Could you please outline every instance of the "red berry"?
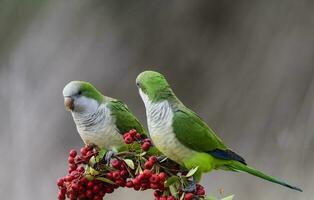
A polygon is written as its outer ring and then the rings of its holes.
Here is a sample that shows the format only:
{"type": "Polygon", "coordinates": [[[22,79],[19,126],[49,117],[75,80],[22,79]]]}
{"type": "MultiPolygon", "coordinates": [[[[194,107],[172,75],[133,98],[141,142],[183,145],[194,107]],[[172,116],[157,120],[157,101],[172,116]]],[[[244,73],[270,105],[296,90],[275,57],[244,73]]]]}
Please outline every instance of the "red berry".
{"type": "Polygon", "coordinates": [[[160,197],[161,193],[160,191],[155,190],[154,193],[155,198],[156,197],[160,197]]]}
{"type": "Polygon", "coordinates": [[[151,190],[152,189],[154,189],[155,190],[159,188],[159,185],[155,183],[150,183],[151,190]]]}
{"type": "Polygon", "coordinates": [[[203,189],[199,189],[201,190],[197,190],[196,194],[199,196],[201,196],[205,195],[205,190],[203,189]]]}
{"type": "Polygon", "coordinates": [[[85,169],[83,168],[85,167],[79,166],[77,169],[78,172],[83,173],[84,173],[85,169]]]}
{"type": "Polygon", "coordinates": [[[154,165],[157,161],[157,157],[155,156],[151,156],[149,159],[149,161],[153,163],[154,165]]]}
{"type": "Polygon", "coordinates": [[[149,178],[151,175],[151,171],[147,169],[146,168],[143,172],[143,175],[147,178],[149,178]]]}
{"type": "Polygon", "coordinates": [[[106,193],[111,193],[115,190],[111,187],[106,187],[105,189],[106,193]]]}
{"type": "Polygon", "coordinates": [[[86,144],[85,147],[88,151],[93,149],[92,148],[90,145],[86,144]]]}
{"type": "Polygon", "coordinates": [[[100,187],[97,185],[96,184],[93,188],[93,191],[95,194],[99,192],[100,191],[100,187]]]}
{"type": "Polygon", "coordinates": [[[171,196],[169,196],[168,195],[167,200],[175,200],[175,197],[171,196]]]}
{"type": "Polygon", "coordinates": [[[89,150],[91,151],[87,151],[86,155],[85,160],[86,161],[88,162],[89,160],[93,155],[93,151],[89,150]]]}
{"type": "Polygon", "coordinates": [[[125,181],[124,180],[120,178],[121,179],[116,180],[115,183],[120,186],[123,187],[125,186],[125,181]]]}
{"type": "Polygon", "coordinates": [[[158,174],[160,181],[161,182],[163,183],[166,179],[167,177],[166,173],[162,172],[160,174],[159,172],[159,176],[158,174]]]}
{"type": "Polygon", "coordinates": [[[152,168],[154,164],[150,161],[147,161],[144,165],[145,169],[151,169],[152,168]]]}
{"type": "Polygon", "coordinates": [[[142,190],[145,190],[149,188],[149,184],[145,182],[146,183],[141,183],[141,186],[142,190]]]}
{"type": "Polygon", "coordinates": [[[117,169],[119,169],[120,165],[120,162],[117,160],[113,160],[111,161],[112,167],[113,167],[117,169]]]}
{"type": "Polygon", "coordinates": [[[148,138],[144,139],[144,142],[146,142],[150,144],[151,144],[151,140],[148,138]]]}
{"type": "Polygon", "coordinates": [[[158,199],[161,200],[167,200],[167,197],[166,196],[162,196],[158,199]]]}
{"type": "Polygon", "coordinates": [[[140,184],[140,179],[138,177],[132,180],[134,186],[139,186],[140,184]]]}
{"type": "Polygon", "coordinates": [[[104,195],[105,197],[105,190],[104,192],[103,190],[99,192],[99,196],[103,197],[104,195]]]}
{"type": "Polygon", "coordinates": [[[64,180],[61,178],[59,178],[57,182],[57,184],[59,187],[63,186],[64,180]]]}
{"type": "Polygon", "coordinates": [[[65,195],[64,194],[60,194],[60,191],[58,195],[58,200],[65,200],[65,195]]]}
{"type": "Polygon", "coordinates": [[[138,185],[135,185],[134,188],[134,190],[138,191],[139,190],[142,188],[138,185]]]}
{"type": "Polygon", "coordinates": [[[85,176],[84,176],[80,179],[80,183],[84,184],[87,183],[87,180],[85,176]]]}
{"type": "Polygon", "coordinates": [[[192,200],[193,198],[193,194],[191,193],[186,193],[184,196],[184,200],[192,200]]]}
{"type": "Polygon", "coordinates": [[[73,176],[69,175],[68,175],[65,177],[66,181],[70,182],[75,178],[73,176]]]}
{"type": "Polygon", "coordinates": [[[155,174],[151,175],[151,176],[149,180],[151,183],[159,183],[159,176],[155,174]]]}
{"type": "Polygon", "coordinates": [[[84,156],[86,155],[88,150],[84,147],[80,149],[81,154],[84,156]]]}
{"type": "Polygon", "coordinates": [[[98,196],[94,196],[93,200],[102,200],[103,198],[102,197],[97,195],[98,196]]]}
{"type": "Polygon", "coordinates": [[[113,178],[116,180],[120,178],[121,176],[120,175],[120,171],[118,170],[116,171],[114,171],[113,174],[113,178]]]}
{"type": "Polygon", "coordinates": [[[140,140],[141,139],[141,135],[139,133],[135,133],[137,134],[133,137],[137,140],[140,140]]]}
{"type": "Polygon", "coordinates": [[[102,200],[102,197],[98,196],[94,196],[93,200],[102,200]]]}
{"type": "Polygon", "coordinates": [[[133,137],[135,136],[137,132],[135,131],[137,130],[133,129],[129,131],[130,136],[133,137]]]}
{"type": "Polygon", "coordinates": [[[77,151],[74,149],[72,149],[69,154],[71,158],[72,156],[73,158],[77,155],[77,151]]]}
{"type": "Polygon", "coordinates": [[[144,142],[142,146],[142,148],[144,151],[148,151],[151,145],[150,143],[146,142],[144,142]]]}
{"type": "Polygon", "coordinates": [[[127,170],[122,170],[120,173],[121,177],[127,177],[128,173],[127,170]]]}
{"type": "Polygon", "coordinates": [[[129,133],[125,133],[123,136],[123,138],[129,137],[131,135],[129,133]]]}
{"type": "Polygon", "coordinates": [[[145,175],[142,173],[138,175],[137,178],[140,182],[141,181],[145,179],[145,175]]]}
{"type": "Polygon", "coordinates": [[[69,170],[70,168],[72,172],[73,171],[77,169],[77,165],[73,164],[70,164],[69,166],[69,170]]]}
{"type": "Polygon", "coordinates": [[[68,162],[71,164],[75,164],[75,159],[72,157],[68,157],[68,162]]]}
{"type": "Polygon", "coordinates": [[[107,178],[112,180],[113,178],[113,173],[111,172],[109,172],[106,174],[107,178]]]}
{"type": "Polygon", "coordinates": [[[78,191],[79,187],[80,186],[76,183],[73,183],[71,186],[71,187],[74,191],[78,191]]]}
{"type": "Polygon", "coordinates": [[[131,144],[133,142],[133,138],[131,136],[127,136],[127,138],[126,136],[124,140],[126,144],[131,144]]]}
{"type": "Polygon", "coordinates": [[[86,193],[86,197],[91,198],[93,197],[93,192],[91,190],[87,190],[86,193]]]}
{"type": "Polygon", "coordinates": [[[133,187],[133,182],[132,181],[128,181],[126,184],[126,187],[131,188],[133,187]]]}
{"type": "Polygon", "coordinates": [[[94,185],[95,184],[91,181],[90,180],[87,184],[87,188],[90,189],[92,189],[94,185]]]}

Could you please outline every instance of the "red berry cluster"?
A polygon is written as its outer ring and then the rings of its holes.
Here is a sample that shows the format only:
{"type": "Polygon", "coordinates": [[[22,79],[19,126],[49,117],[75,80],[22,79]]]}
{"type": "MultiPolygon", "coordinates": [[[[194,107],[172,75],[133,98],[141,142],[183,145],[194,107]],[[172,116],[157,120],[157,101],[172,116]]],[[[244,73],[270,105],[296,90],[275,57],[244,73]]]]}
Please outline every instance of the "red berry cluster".
{"type": "MultiPolygon", "coordinates": [[[[199,184],[197,184],[195,193],[190,193],[192,192],[186,193],[182,193],[180,190],[178,195],[183,196],[182,199],[185,200],[202,199],[205,195],[205,191],[203,187],[199,184]]],[[[171,195],[164,195],[162,190],[157,190],[154,192],[155,200],[176,200],[178,199],[171,195]]]]}
{"type": "Polygon", "coordinates": [[[188,182],[189,177],[186,177],[187,171],[180,168],[180,166],[168,159],[158,159],[157,156],[149,151],[152,146],[150,139],[144,138],[135,130],[131,130],[123,135],[124,141],[129,147],[128,151],[120,152],[113,156],[109,164],[103,158],[104,156],[98,148],[93,148],[88,145],[82,148],[79,156],[75,150],[71,150],[68,159],[69,166],[68,175],[58,180],[57,183],[59,189],[58,200],[64,200],[67,198],[73,200],[102,200],[106,193],[112,193],[117,187],[123,187],[132,188],[137,191],[151,189],[155,190],[154,195],[156,200],[175,200],[182,199],[186,200],[199,199],[204,199],[205,191],[201,185],[197,184],[196,191],[192,193],[184,193],[182,186],[188,182]],[[167,181],[172,178],[177,177],[176,187],[177,193],[173,194],[167,181]]]}
{"type": "Polygon", "coordinates": [[[88,199],[97,200],[102,200],[106,193],[111,193],[114,191],[115,185],[109,184],[99,180],[88,180],[86,175],[84,166],[87,165],[91,157],[98,154],[97,150],[87,145],[81,149],[81,155],[77,155],[77,151],[73,149],[70,151],[68,159],[69,167],[68,172],[70,173],[66,176],[58,179],[57,184],[59,189],[58,196],[58,200],[63,200],[67,198],[73,200],[77,199],[82,200],[88,199]]]}
{"type": "Polygon", "coordinates": [[[124,141],[127,144],[131,144],[136,141],[137,142],[138,142],[142,143],[142,147],[143,151],[148,151],[152,144],[151,143],[150,139],[147,138],[143,140],[143,143],[142,140],[142,136],[138,133],[137,132],[135,129],[133,129],[123,135],[124,141]]]}

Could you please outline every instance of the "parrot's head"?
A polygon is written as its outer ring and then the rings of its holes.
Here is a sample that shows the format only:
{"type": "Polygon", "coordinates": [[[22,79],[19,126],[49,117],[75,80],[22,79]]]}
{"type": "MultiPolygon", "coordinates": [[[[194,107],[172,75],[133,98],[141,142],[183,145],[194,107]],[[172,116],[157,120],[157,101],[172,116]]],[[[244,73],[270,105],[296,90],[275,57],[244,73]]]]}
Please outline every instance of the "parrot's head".
{"type": "Polygon", "coordinates": [[[72,112],[84,113],[85,112],[91,113],[96,111],[100,104],[103,100],[103,95],[91,84],[87,82],[83,81],[71,81],[65,86],[63,90],[64,104],[66,108],[72,112]]]}
{"type": "Polygon", "coordinates": [[[168,98],[169,97],[173,96],[173,93],[165,77],[160,73],[153,71],[144,71],[137,76],[136,80],[136,84],[139,88],[139,92],[144,102],[148,100],[152,101],[153,102],[157,102],[168,98]]]}

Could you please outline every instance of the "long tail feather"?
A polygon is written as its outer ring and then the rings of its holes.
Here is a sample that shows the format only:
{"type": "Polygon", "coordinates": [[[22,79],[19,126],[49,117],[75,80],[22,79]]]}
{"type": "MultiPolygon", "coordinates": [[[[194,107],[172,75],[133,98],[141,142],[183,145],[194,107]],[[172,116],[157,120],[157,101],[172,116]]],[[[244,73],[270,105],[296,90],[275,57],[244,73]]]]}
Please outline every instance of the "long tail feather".
{"type": "Polygon", "coordinates": [[[229,164],[226,166],[230,168],[230,169],[243,172],[246,172],[252,175],[256,176],[274,183],[276,183],[289,188],[295,190],[302,192],[302,189],[299,188],[286,183],[283,181],[271,176],[267,175],[260,171],[249,166],[243,164],[239,162],[236,161],[229,164]]]}

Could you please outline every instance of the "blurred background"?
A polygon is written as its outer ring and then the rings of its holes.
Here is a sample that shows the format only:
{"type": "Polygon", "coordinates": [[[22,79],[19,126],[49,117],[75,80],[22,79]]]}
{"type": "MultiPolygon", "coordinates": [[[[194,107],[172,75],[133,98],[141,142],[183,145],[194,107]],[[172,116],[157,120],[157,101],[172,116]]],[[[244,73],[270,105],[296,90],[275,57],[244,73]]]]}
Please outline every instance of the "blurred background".
{"type": "MultiPolygon", "coordinates": [[[[303,188],[303,194],[261,180],[249,175],[219,171],[208,174],[202,180],[209,194],[220,196],[218,190],[223,187],[225,195],[236,194],[236,200],[267,200],[272,199],[301,200],[310,199],[314,185],[314,49],[314,0],[298,0],[228,1],[222,0],[192,1],[186,0],[164,1],[44,0],[0,0],[0,149],[2,153],[0,157],[0,199],[27,200],[41,199],[50,200],[56,199],[57,193],[56,180],[67,172],[67,153],[72,148],[80,148],[82,144],[71,116],[63,107],[62,89],[69,80],[86,80],[91,82],[105,94],[125,101],[142,122],[146,124],[144,107],[134,82],[137,75],[144,70],[153,69],[165,74],[177,95],[185,104],[201,115],[227,144],[246,159],[248,163],[270,174],[284,179],[303,188]]],[[[142,193],[125,190],[120,190],[105,198],[110,200],[143,199],[152,199],[152,191],[142,193]]]]}

